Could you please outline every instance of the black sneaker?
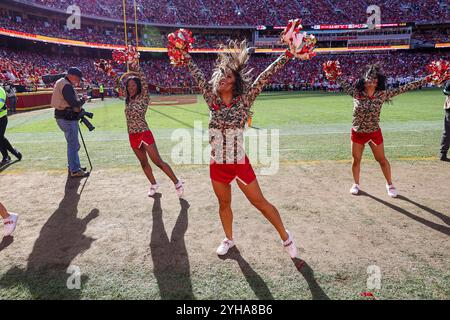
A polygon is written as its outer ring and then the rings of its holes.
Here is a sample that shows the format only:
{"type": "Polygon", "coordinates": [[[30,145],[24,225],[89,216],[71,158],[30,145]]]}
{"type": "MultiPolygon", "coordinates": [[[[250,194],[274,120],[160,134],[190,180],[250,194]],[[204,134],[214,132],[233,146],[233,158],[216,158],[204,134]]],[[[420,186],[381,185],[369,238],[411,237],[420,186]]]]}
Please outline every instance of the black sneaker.
{"type": "Polygon", "coordinates": [[[0,163],[0,165],[5,165],[11,162],[11,160],[10,156],[5,156],[7,157],[4,157],[0,163]]]}
{"type": "MultiPolygon", "coordinates": [[[[86,167],[81,167],[80,169],[81,171],[85,171],[86,173],[87,169],[86,167]]],[[[70,176],[71,172],[70,169],[68,167],[68,173],[70,176]]]]}
{"type": "Polygon", "coordinates": [[[447,154],[441,154],[440,159],[442,161],[446,162],[450,162],[450,160],[447,156],[447,154]]]}
{"type": "Polygon", "coordinates": [[[72,178],[84,178],[89,176],[90,174],[90,173],[83,170],[79,170],[78,172],[71,173],[70,176],[72,178]]]}
{"type": "Polygon", "coordinates": [[[15,148],[13,155],[19,160],[17,161],[21,161],[23,157],[21,153],[16,149],[15,148]]]}

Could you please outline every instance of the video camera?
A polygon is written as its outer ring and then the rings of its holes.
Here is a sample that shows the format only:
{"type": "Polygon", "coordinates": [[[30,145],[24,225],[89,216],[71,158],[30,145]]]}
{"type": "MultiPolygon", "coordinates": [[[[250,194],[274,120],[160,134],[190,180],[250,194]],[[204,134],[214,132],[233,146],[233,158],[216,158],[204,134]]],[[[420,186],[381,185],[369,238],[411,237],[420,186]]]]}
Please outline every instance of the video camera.
{"type": "Polygon", "coordinates": [[[66,77],[67,75],[67,73],[62,73],[64,74],[52,74],[44,75],[42,76],[42,80],[44,83],[44,84],[48,85],[57,81],[62,78],[66,77]]]}
{"type": "Polygon", "coordinates": [[[91,131],[95,130],[95,128],[92,124],[87,118],[92,119],[94,115],[93,113],[89,112],[84,109],[81,109],[81,111],[79,115],[80,121],[82,123],[87,127],[89,131],[91,131]]]}

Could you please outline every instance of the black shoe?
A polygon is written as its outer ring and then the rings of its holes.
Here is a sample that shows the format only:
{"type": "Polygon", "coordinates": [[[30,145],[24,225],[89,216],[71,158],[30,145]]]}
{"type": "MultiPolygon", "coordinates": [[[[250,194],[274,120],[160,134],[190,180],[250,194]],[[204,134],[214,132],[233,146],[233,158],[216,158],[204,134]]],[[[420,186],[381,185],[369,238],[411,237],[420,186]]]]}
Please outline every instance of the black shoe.
{"type": "Polygon", "coordinates": [[[5,156],[7,157],[4,157],[0,163],[1,166],[2,164],[2,166],[7,164],[11,162],[11,160],[10,156],[5,156]]]}
{"type": "Polygon", "coordinates": [[[79,170],[78,172],[70,173],[70,177],[73,178],[84,178],[89,176],[91,174],[88,172],[83,171],[85,170],[79,170]]]}
{"type": "Polygon", "coordinates": [[[442,161],[446,162],[450,162],[450,160],[447,156],[447,154],[441,154],[440,159],[442,161]]]}
{"type": "MultiPolygon", "coordinates": [[[[86,173],[87,169],[86,167],[81,167],[80,169],[81,171],[85,171],[86,173]]],[[[70,169],[68,167],[68,173],[70,176],[71,172],[70,169]]]]}
{"type": "Polygon", "coordinates": [[[21,153],[16,149],[15,148],[13,155],[19,160],[17,161],[21,161],[23,157],[21,153]]]}

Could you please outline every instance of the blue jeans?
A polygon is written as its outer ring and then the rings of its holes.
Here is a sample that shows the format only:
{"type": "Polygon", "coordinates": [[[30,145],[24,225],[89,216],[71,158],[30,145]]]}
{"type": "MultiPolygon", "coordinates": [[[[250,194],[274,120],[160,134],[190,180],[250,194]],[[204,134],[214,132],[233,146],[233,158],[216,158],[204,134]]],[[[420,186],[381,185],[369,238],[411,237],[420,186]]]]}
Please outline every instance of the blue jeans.
{"type": "Polygon", "coordinates": [[[58,125],[63,132],[64,132],[67,143],[67,154],[69,170],[73,173],[78,172],[81,168],[80,162],[78,154],[79,145],[78,134],[78,121],[71,121],[63,119],[56,119],[58,125]]]}

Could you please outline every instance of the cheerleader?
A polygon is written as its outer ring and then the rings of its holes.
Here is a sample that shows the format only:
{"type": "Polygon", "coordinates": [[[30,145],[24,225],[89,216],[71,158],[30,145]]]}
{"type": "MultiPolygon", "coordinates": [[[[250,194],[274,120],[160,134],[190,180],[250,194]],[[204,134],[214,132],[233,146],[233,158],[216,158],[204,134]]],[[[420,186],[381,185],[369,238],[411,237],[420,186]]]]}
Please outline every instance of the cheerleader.
{"type": "Polygon", "coordinates": [[[154,196],[159,188],[148,160],[148,158],[170,178],[174,184],[177,195],[181,198],[184,194],[184,181],[176,177],[171,167],[161,159],[154,137],[146,121],[146,115],[150,100],[147,81],[138,63],[133,64],[136,71],[127,72],[120,80],[116,74],[112,74],[111,70],[105,70],[110,68],[105,60],[96,66],[114,76],[115,80],[121,84],[125,83],[126,103],[125,112],[130,144],[133,151],[140,162],[141,166],[151,185],[148,194],[149,197],[154,196]]]}
{"type": "Polygon", "coordinates": [[[343,89],[347,93],[353,97],[354,101],[353,115],[351,135],[352,157],[353,158],[352,169],[354,183],[350,190],[350,194],[357,195],[361,192],[360,181],[360,173],[362,156],[366,144],[369,144],[375,159],[379,164],[386,180],[386,188],[388,196],[396,198],[398,194],[397,190],[392,181],[391,166],[385,155],[383,135],[379,125],[381,109],[385,102],[389,102],[393,97],[411,90],[417,89],[427,84],[430,80],[429,76],[418,81],[412,82],[398,88],[391,90],[386,90],[386,77],[379,65],[369,65],[362,75],[354,85],[346,82],[340,78],[342,73],[338,62],[331,61],[324,64],[324,69],[328,80],[337,82],[343,89]]]}
{"type": "MultiPolygon", "coordinates": [[[[249,160],[244,151],[243,138],[243,132],[248,120],[252,113],[250,110],[255,100],[269,80],[276,72],[283,68],[286,63],[294,57],[295,52],[286,51],[251,83],[251,71],[248,67],[249,54],[246,42],[231,41],[223,54],[220,52],[211,80],[207,81],[203,73],[194,62],[188,52],[183,51],[183,56],[193,77],[201,89],[211,114],[209,125],[210,144],[212,148],[210,167],[210,175],[212,186],[219,203],[219,213],[223,228],[226,237],[221,243],[216,251],[218,255],[224,255],[235,245],[233,233],[233,214],[231,208],[231,182],[236,180],[238,186],[253,206],[257,208],[274,227],[278,233],[284,246],[291,258],[296,258],[298,251],[291,234],[284,226],[278,210],[264,196],[249,160]]],[[[309,59],[309,55],[307,54],[299,58],[309,59]]]]}
{"type": "Polygon", "coordinates": [[[9,236],[13,233],[16,228],[18,217],[18,215],[13,213],[8,213],[8,212],[4,206],[0,202],[0,216],[2,217],[4,226],[4,236],[9,236]]]}

